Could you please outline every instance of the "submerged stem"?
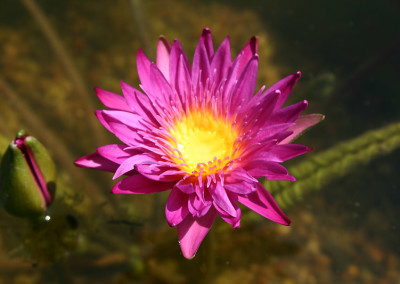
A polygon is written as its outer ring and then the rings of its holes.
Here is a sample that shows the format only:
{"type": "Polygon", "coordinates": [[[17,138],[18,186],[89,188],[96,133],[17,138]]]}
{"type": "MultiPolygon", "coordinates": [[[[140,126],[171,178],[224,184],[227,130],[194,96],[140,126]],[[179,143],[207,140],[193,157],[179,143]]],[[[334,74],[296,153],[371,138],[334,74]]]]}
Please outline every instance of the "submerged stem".
{"type": "MultiPolygon", "coordinates": [[[[64,47],[60,39],[43,12],[34,0],[21,0],[21,1],[25,7],[31,14],[39,26],[41,30],[57,57],[61,62],[67,74],[70,78],[82,103],[81,105],[86,109],[86,112],[93,112],[94,109],[92,99],[88,95],[87,89],[80,75],[67,51],[64,47]]],[[[95,119],[88,119],[97,141],[102,145],[105,141],[105,137],[102,133],[100,126],[95,119]]]]}
{"type": "Polygon", "coordinates": [[[332,181],[348,174],[358,166],[366,164],[373,159],[382,155],[387,154],[400,147],[400,121],[376,130],[369,131],[351,140],[341,143],[298,164],[293,167],[289,168],[289,172],[295,176],[297,180],[296,182],[274,181],[265,181],[264,185],[274,196],[278,204],[283,208],[287,208],[293,205],[302,199],[304,195],[322,188],[327,184],[332,181]]]}

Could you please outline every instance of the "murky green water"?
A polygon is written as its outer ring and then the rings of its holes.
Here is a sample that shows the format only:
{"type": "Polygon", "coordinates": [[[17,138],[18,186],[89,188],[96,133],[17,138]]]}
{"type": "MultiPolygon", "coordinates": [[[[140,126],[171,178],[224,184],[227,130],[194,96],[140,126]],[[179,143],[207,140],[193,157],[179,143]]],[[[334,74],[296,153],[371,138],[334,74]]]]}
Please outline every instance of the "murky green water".
{"type": "Polygon", "coordinates": [[[309,99],[308,113],[324,113],[327,119],[301,137],[299,143],[315,147],[314,151],[287,164],[288,168],[372,129],[381,128],[399,120],[400,88],[398,83],[400,59],[400,33],[397,22],[399,7],[398,1],[283,1],[185,1],[181,0],[153,1],[26,1],[3,0],[0,6],[0,146],[4,149],[3,138],[10,141],[21,127],[42,141],[53,155],[59,170],[58,198],[51,208],[49,221],[29,222],[0,211],[0,283],[303,283],[400,283],[400,247],[398,242],[400,226],[400,202],[399,149],[375,157],[367,164],[358,164],[285,210],[292,221],[291,227],[281,227],[250,212],[243,217],[241,228],[234,230],[220,220],[216,222],[193,260],[187,260],[181,255],[176,230],[168,227],[164,215],[165,194],[142,196],[116,196],[109,194],[112,174],[75,168],[72,162],[78,157],[91,152],[100,145],[117,141],[96,121],[93,111],[102,107],[91,89],[95,86],[120,93],[120,79],[137,87],[139,82],[135,64],[136,51],[142,47],[153,60],[157,38],[161,33],[171,39],[178,37],[190,59],[203,27],[210,27],[217,45],[229,34],[232,48],[237,53],[253,34],[259,37],[260,66],[258,85],[269,85],[286,75],[301,69],[303,75],[290,98],[291,103],[304,99],[309,99]],[[32,10],[31,3],[36,3],[45,17],[47,23],[40,22],[40,11],[32,10]]]}

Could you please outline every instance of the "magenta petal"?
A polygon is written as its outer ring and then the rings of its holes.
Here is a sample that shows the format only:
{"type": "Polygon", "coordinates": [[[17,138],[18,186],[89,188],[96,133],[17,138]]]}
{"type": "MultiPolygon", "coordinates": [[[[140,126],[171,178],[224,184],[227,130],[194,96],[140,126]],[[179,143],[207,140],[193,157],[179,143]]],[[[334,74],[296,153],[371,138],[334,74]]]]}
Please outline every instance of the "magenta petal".
{"type": "Polygon", "coordinates": [[[157,49],[156,62],[157,66],[167,80],[168,82],[169,80],[169,58],[171,47],[168,41],[165,37],[160,37],[157,43],[157,49]]]}
{"type": "Polygon", "coordinates": [[[107,107],[111,109],[127,111],[131,111],[124,97],[118,94],[113,93],[102,89],[97,87],[95,87],[95,91],[98,97],[103,104],[107,107]]]}
{"type": "Polygon", "coordinates": [[[304,154],[310,151],[313,148],[309,148],[303,145],[293,144],[277,144],[279,145],[274,145],[269,151],[269,153],[274,155],[279,158],[280,162],[288,160],[300,155],[304,154]]]}
{"type": "Polygon", "coordinates": [[[182,102],[186,104],[186,98],[191,96],[191,78],[188,70],[186,67],[183,56],[180,56],[179,62],[177,67],[176,74],[177,77],[175,79],[176,85],[176,89],[180,96],[182,102]]]}
{"type": "Polygon", "coordinates": [[[217,215],[217,211],[211,207],[207,214],[202,217],[198,218],[193,218],[190,214],[177,226],[181,249],[184,257],[190,259],[194,257],[202,241],[210,229],[217,215]]]}
{"type": "Polygon", "coordinates": [[[127,177],[121,180],[113,187],[111,192],[114,194],[144,194],[158,192],[167,190],[172,189],[174,183],[160,182],[155,181],[147,178],[139,174],[127,177]]]}
{"type": "Polygon", "coordinates": [[[126,83],[121,80],[121,88],[125,98],[131,110],[130,111],[146,119],[150,122],[156,123],[156,120],[154,118],[154,111],[151,105],[150,98],[149,100],[148,96],[126,83]]]}
{"type": "Polygon", "coordinates": [[[226,38],[219,47],[211,60],[210,69],[214,83],[217,87],[218,86],[222,79],[226,78],[229,68],[230,67],[232,62],[231,55],[229,38],[226,38]],[[214,75],[214,71],[215,69],[215,73],[214,75]]]}
{"type": "Polygon", "coordinates": [[[204,28],[200,39],[203,41],[207,52],[208,58],[210,61],[214,53],[214,51],[212,39],[211,32],[209,28],[204,28]]]}
{"type": "Polygon", "coordinates": [[[134,128],[138,130],[146,130],[145,123],[139,115],[133,113],[121,111],[107,110],[103,110],[102,112],[109,125],[110,125],[110,123],[107,119],[111,118],[111,120],[115,120],[132,128],[134,128]]]}
{"type": "Polygon", "coordinates": [[[239,75],[247,65],[251,58],[253,58],[256,53],[257,53],[258,44],[258,40],[256,37],[252,37],[239,54],[241,55],[240,60],[238,72],[239,72],[239,75]]]}
{"type": "Polygon", "coordinates": [[[282,132],[286,131],[289,127],[293,125],[293,123],[279,123],[281,124],[276,124],[268,125],[259,129],[259,130],[254,140],[255,141],[265,140],[265,139],[274,137],[275,136],[281,132],[282,132]]]}
{"type": "Polygon", "coordinates": [[[224,188],[234,193],[241,194],[248,194],[254,191],[255,191],[256,188],[255,183],[248,183],[244,181],[238,181],[238,182],[224,185],[224,188]]]}
{"type": "Polygon", "coordinates": [[[283,108],[276,111],[272,115],[269,120],[270,123],[289,123],[293,122],[297,120],[301,112],[303,112],[306,108],[308,104],[309,103],[305,100],[302,101],[297,103],[283,108]]]}
{"type": "Polygon", "coordinates": [[[160,167],[159,165],[155,164],[151,164],[147,165],[145,164],[141,164],[136,166],[138,172],[139,172],[144,176],[152,180],[168,182],[175,181],[179,181],[182,177],[183,176],[182,171],[174,170],[175,169],[169,170],[169,167],[160,167]]]}
{"type": "Polygon", "coordinates": [[[112,172],[113,172],[118,168],[118,164],[115,163],[101,156],[97,153],[94,153],[89,155],[78,158],[75,162],[75,164],[81,167],[90,168],[112,172]]]}
{"type": "Polygon", "coordinates": [[[261,215],[273,221],[283,225],[289,225],[290,221],[282,211],[277,204],[270,193],[259,183],[258,183],[257,187],[257,191],[247,195],[238,195],[238,201],[247,207],[261,215]]]}
{"type": "Polygon", "coordinates": [[[108,131],[112,132],[112,130],[109,125],[104,116],[104,115],[103,111],[99,110],[96,110],[95,113],[96,116],[100,122],[108,131]]]}
{"type": "Polygon", "coordinates": [[[233,203],[233,205],[236,211],[236,216],[234,217],[229,214],[228,214],[217,205],[214,204],[214,205],[217,210],[219,215],[223,220],[229,224],[234,228],[238,228],[240,227],[241,211],[239,207],[236,203],[233,203]]]}
{"type": "Polygon", "coordinates": [[[192,67],[192,87],[193,85],[195,90],[200,90],[200,88],[199,84],[201,84],[204,88],[206,84],[207,79],[209,79],[210,75],[210,64],[205,46],[204,45],[204,41],[200,40],[195,51],[192,67]]]}
{"type": "Polygon", "coordinates": [[[193,184],[193,180],[194,176],[192,176],[190,177],[181,179],[175,186],[177,188],[183,192],[187,194],[191,194],[195,192],[195,190],[193,184]]]}
{"type": "Polygon", "coordinates": [[[147,154],[139,154],[131,157],[130,157],[123,162],[121,164],[116,171],[113,177],[113,179],[115,179],[128,172],[134,169],[134,166],[138,164],[154,164],[158,161],[147,154]]]}
{"type": "Polygon", "coordinates": [[[150,76],[150,68],[151,62],[144,53],[142,49],[139,49],[137,53],[137,57],[136,61],[137,65],[137,69],[140,81],[142,85],[146,92],[148,91],[152,92],[152,88],[150,76]]]}
{"type": "Polygon", "coordinates": [[[295,125],[292,126],[288,128],[288,130],[292,130],[294,132],[292,134],[280,142],[280,144],[290,143],[293,140],[301,134],[302,132],[318,123],[324,119],[324,115],[320,114],[311,114],[307,115],[299,116],[295,121],[295,125]]]}
{"type": "Polygon", "coordinates": [[[185,219],[188,214],[189,213],[187,204],[188,196],[189,195],[185,194],[175,187],[171,192],[168,198],[165,209],[166,218],[168,223],[171,227],[177,226],[179,224],[185,219]]]}
{"type": "Polygon", "coordinates": [[[282,94],[279,100],[276,105],[275,109],[277,109],[281,108],[289,96],[293,88],[299,79],[301,75],[300,71],[297,72],[288,76],[272,85],[266,92],[269,93],[269,92],[273,92],[276,90],[280,90],[282,94]]]}
{"type": "Polygon", "coordinates": [[[226,192],[224,188],[219,181],[218,182],[214,184],[214,183],[210,185],[209,191],[215,204],[216,204],[223,210],[227,213],[234,217],[236,217],[236,211],[226,192]]]}
{"type": "Polygon", "coordinates": [[[179,60],[182,55],[183,58],[183,64],[185,64],[186,68],[189,72],[190,75],[191,73],[191,67],[187,58],[184,52],[183,51],[182,47],[178,40],[174,40],[173,44],[171,48],[170,56],[169,69],[169,82],[171,86],[175,86],[176,84],[175,80],[176,78],[176,74],[179,60]]]}
{"type": "Polygon", "coordinates": [[[295,178],[293,176],[289,175],[285,167],[275,162],[263,160],[253,160],[246,164],[245,168],[248,172],[250,174],[254,177],[258,178],[263,177],[265,177],[270,180],[284,180],[295,181],[295,178]]]}
{"type": "Polygon", "coordinates": [[[256,185],[259,181],[253,177],[245,170],[241,168],[236,168],[228,173],[224,179],[225,185],[224,183],[224,188],[234,193],[241,194],[248,194],[256,190],[256,185]]]}
{"type": "Polygon", "coordinates": [[[137,115],[130,113],[126,113],[123,117],[116,114],[117,110],[112,113],[106,113],[106,111],[97,112],[99,119],[102,118],[105,122],[109,131],[115,135],[123,142],[127,145],[132,146],[139,146],[143,141],[142,137],[137,130],[144,130],[142,125],[138,122],[141,118],[137,115]]]}
{"type": "Polygon", "coordinates": [[[153,100],[157,100],[163,104],[163,106],[170,105],[171,100],[174,96],[173,95],[173,91],[170,84],[169,83],[165,78],[161,72],[156,66],[155,64],[151,64],[150,71],[152,88],[152,92],[151,92],[153,100]]]}
{"type": "Polygon", "coordinates": [[[127,146],[123,144],[111,144],[109,145],[105,145],[98,148],[97,151],[100,155],[113,162],[120,164],[135,153],[134,150],[124,150],[127,146]]]}
{"type": "Polygon", "coordinates": [[[193,217],[201,217],[205,215],[211,207],[212,206],[212,202],[208,201],[204,202],[195,194],[191,194],[189,197],[188,204],[188,208],[193,217]]]}
{"type": "Polygon", "coordinates": [[[234,91],[234,96],[232,99],[231,107],[234,111],[238,106],[243,104],[250,100],[254,93],[256,84],[258,65],[258,56],[254,56],[249,62],[246,66],[239,78],[234,91]]]}

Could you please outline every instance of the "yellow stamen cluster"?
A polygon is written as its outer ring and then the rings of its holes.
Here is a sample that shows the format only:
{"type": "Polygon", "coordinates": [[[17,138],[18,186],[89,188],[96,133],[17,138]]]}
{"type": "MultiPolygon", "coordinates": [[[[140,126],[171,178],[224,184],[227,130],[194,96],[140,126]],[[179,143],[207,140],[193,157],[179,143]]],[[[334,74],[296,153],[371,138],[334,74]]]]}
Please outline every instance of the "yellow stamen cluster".
{"type": "Polygon", "coordinates": [[[234,142],[238,136],[237,130],[233,127],[231,122],[225,120],[214,116],[211,112],[205,111],[199,111],[190,113],[176,120],[173,126],[169,131],[175,141],[170,141],[175,148],[172,154],[174,160],[180,168],[190,174],[203,172],[204,175],[217,172],[225,167],[226,164],[234,158],[234,142]]]}

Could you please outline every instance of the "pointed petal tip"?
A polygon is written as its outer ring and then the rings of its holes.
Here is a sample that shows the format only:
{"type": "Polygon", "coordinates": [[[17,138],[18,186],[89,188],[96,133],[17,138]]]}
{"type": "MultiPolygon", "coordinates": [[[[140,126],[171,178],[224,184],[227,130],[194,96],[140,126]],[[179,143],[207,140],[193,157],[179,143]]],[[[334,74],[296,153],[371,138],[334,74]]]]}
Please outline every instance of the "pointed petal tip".
{"type": "Polygon", "coordinates": [[[211,33],[211,32],[210,28],[206,27],[205,27],[202,32],[202,36],[206,35],[211,33]]]}
{"type": "Polygon", "coordinates": [[[258,46],[258,38],[257,36],[253,36],[250,40],[250,45],[254,54],[258,53],[257,52],[258,46]]]}
{"type": "Polygon", "coordinates": [[[85,167],[86,156],[82,157],[81,157],[75,160],[74,163],[75,165],[81,167],[85,167]]]}

